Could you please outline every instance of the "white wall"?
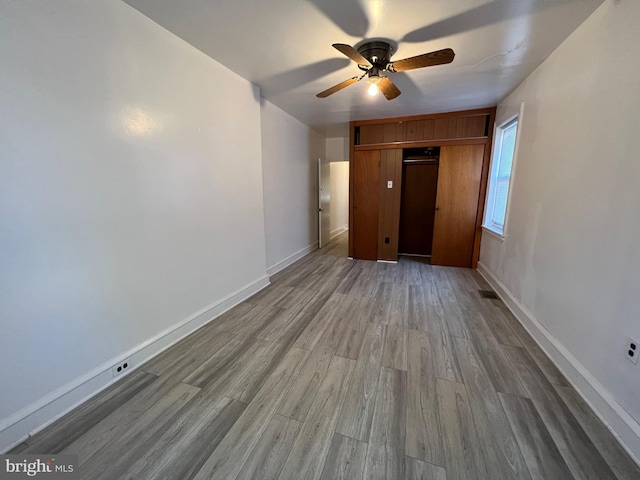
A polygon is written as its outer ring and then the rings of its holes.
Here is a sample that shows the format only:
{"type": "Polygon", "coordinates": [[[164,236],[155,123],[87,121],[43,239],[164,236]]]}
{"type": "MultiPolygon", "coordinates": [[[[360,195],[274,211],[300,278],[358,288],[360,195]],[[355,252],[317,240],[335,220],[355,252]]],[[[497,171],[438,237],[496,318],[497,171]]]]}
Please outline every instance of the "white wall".
{"type": "Polygon", "coordinates": [[[483,236],[480,263],[489,276],[501,283],[512,303],[566,373],[640,458],[640,365],[632,365],[624,359],[624,345],[628,335],[640,341],[640,264],[640,160],[639,109],[640,46],[640,2],[609,0],[566,40],[548,59],[498,106],[498,122],[518,111],[522,100],[525,104],[519,128],[519,147],[513,180],[505,242],[488,235],[483,236]]]}
{"type": "MultiPolygon", "coordinates": [[[[207,321],[218,307],[266,283],[259,95],[255,87],[117,0],[48,2],[23,0],[0,3],[0,294],[0,386],[0,451],[112,379],[110,363],[136,351],[151,339],[200,314],[199,321],[207,321]],[[67,393],[66,402],[55,400],[67,393]]],[[[311,181],[306,171],[295,170],[306,190],[311,181]]]]}
{"type": "Polygon", "coordinates": [[[330,164],[331,172],[331,196],[330,219],[330,224],[331,236],[334,236],[345,231],[348,227],[349,183],[349,162],[343,161],[338,162],[333,162],[330,164]]]}
{"type": "Polygon", "coordinates": [[[349,137],[330,137],[326,139],[326,153],[327,161],[332,162],[349,161],[349,137]]]}
{"type": "Polygon", "coordinates": [[[318,233],[318,185],[317,158],[325,158],[325,141],[324,137],[268,101],[261,99],[262,149],[264,198],[264,218],[266,237],[266,251],[268,271],[272,274],[288,265],[313,249],[317,247],[318,233]]]}

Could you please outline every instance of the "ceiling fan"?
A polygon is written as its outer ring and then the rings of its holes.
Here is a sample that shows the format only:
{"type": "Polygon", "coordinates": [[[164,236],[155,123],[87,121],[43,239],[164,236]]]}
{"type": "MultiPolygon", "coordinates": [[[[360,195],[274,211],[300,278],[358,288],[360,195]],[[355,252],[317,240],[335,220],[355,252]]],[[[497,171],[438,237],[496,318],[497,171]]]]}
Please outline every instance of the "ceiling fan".
{"type": "Polygon", "coordinates": [[[332,46],[349,58],[357,63],[359,68],[365,73],[361,75],[353,77],[317,94],[317,98],[324,98],[362,80],[367,75],[370,84],[368,91],[370,95],[377,95],[379,90],[389,101],[397,97],[402,93],[387,76],[382,75],[383,72],[400,72],[420,68],[451,63],[455,56],[454,50],[448,48],[396,61],[390,61],[395,51],[393,46],[388,42],[380,40],[371,40],[361,44],[357,49],[349,45],[337,43],[332,46]]]}

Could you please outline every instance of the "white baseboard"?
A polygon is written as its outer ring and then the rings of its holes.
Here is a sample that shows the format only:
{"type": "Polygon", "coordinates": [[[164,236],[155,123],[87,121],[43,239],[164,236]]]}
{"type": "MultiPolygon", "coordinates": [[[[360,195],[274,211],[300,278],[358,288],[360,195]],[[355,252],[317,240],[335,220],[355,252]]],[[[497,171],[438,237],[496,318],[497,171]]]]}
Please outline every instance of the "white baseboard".
{"type": "Polygon", "coordinates": [[[267,274],[270,276],[275,274],[284,269],[306,255],[318,248],[318,243],[314,241],[314,243],[292,254],[291,255],[267,268],[267,274]]]}
{"type": "Polygon", "coordinates": [[[346,224],[330,232],[330,239],[332,239],[348,230],[348,224],[346,224]]]}
{"type": "Polygon", "coordinates": [[[477,269],[515,316],[582,397],[609,429],[632,458],[640,465],[640,425],[616,400],[613,396],[570,352],[558,339],[554,337],[493,273],[483,264],[479,261],[477,269]]]}
{"type": "Polygon", "coordinates": [[[126,352],[108,361],[12,415],[0,421],[0,453],[6,452],[55,421],[117,381],[122,379],[124,375],[114,378],[111,369],[113,365],[130,358],[132,367],[127,375],[146,362],[182,339],[213,320],[220,315],[269,285],[269,279],[266,275],[233,292],[126,352]]]}

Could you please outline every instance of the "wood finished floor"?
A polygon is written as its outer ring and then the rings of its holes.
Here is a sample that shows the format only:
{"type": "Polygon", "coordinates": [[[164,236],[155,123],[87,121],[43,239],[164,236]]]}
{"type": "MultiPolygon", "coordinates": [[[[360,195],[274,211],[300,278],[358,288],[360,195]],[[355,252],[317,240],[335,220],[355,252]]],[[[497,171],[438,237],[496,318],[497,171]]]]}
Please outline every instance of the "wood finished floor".
{"type": "Polygon", "coordinates": [[[405,257],[397,265],[346,259],[346,234],[325,249],[317,251],[273,277],[269,287],[180,342],[14,450],[25,453],[78,453],[82,479],[261,479],[449,479],[639,479],[640,470],[501,302],[481,297],[478,291],[490,288],[474,270],[431,266],[405,257]]]}

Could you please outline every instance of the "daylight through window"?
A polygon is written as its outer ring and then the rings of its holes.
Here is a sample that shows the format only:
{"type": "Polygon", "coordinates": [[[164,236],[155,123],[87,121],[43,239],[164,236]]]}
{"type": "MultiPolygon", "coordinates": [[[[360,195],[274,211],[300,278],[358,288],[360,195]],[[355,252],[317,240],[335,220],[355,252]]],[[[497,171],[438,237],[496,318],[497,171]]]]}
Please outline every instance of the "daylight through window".
{"type": "Polygon", "coordinates": [[[494,160],[492,165],[489,189],[488,207],[485,219],[485,227],[503,236],[504,232],[510,181],[515,148],[516,136],[518,121],[515,119],[498,128],[494,160]]]}

